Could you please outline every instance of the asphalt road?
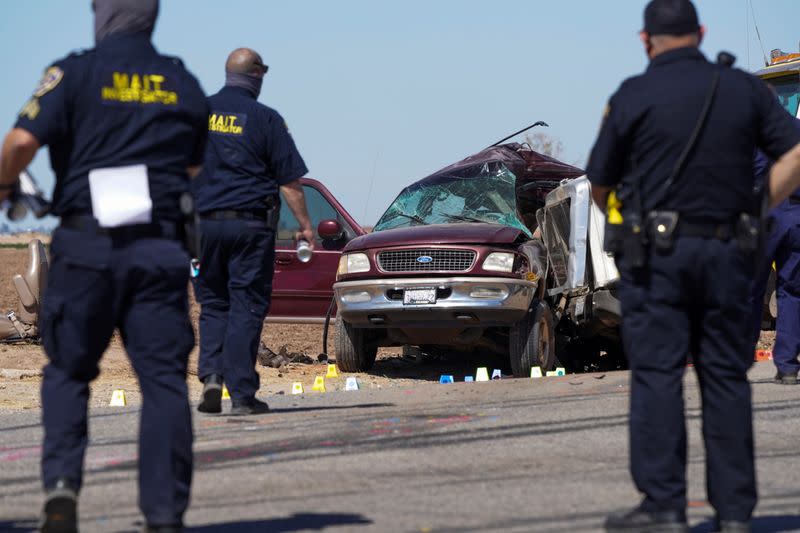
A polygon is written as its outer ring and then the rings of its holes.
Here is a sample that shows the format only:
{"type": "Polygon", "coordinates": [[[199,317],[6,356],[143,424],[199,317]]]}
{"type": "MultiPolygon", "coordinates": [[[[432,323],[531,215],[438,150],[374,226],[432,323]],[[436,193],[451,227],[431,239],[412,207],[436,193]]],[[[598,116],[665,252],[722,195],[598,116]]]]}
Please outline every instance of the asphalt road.
{"type": "MultiPolygon", "coordinates": [[[[427,384],[412,388],[270,396],[271,414],[259,417],[195,416],[196,464],[192,505],[185,519],[190,532],[403,531],[444,532],[497,531],[597,531],[608,512],[635,504],[638,498],[627,472],[627,434],[628,372],[503,381],[485,383],[427,384]]],[[[800,387],[779,387],[768,382],[774,371],[771,363],[759,363],[751,371],[755,401],[760,502],[755,523],[755,531],[800,531],[800,459],[800,387]]],[[[137,531],[142,522],[136,503],[136,439],[138,408],[132,407],[94,409],[91,420],[92,445],[88,454],[86,484],[80,498],[81,531],[137,531]]],[[[38,411],[0,414],[0,531],[24,532],[33,529],[42,499],[39,483],[39,415],[38,411]]],[[[695,532],[711,531],[712,509],[705,503],[703,450],[701,446],[697,391],[694,376],[687,372],[690,442],[690,516],[695,532]]]]}

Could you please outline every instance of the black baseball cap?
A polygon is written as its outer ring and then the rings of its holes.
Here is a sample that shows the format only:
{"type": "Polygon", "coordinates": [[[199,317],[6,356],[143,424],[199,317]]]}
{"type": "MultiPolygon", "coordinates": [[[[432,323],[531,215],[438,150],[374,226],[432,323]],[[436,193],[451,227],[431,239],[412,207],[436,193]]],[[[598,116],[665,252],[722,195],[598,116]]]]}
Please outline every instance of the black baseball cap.
{"type": "Polygon", "coordinates": [[[700,26],[696,9],[691,0],[652,0],[646,7],[644,13],[644,31],[652,35],[684,35],[697,32],[700,26]]]}

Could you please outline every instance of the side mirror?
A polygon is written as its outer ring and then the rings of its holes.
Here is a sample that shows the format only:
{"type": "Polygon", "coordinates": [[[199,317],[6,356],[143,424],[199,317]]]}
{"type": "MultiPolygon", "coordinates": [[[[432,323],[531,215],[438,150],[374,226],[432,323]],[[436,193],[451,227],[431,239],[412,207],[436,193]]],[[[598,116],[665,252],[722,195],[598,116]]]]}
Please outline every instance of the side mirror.
{"type": "Polygon", "coordinates": [[[317,233],[321,239],[338,240],[344,236],[344,232],[342,227],[338,221],[333,219],[324,220],[319,223],[317,229],[317,233]]]}

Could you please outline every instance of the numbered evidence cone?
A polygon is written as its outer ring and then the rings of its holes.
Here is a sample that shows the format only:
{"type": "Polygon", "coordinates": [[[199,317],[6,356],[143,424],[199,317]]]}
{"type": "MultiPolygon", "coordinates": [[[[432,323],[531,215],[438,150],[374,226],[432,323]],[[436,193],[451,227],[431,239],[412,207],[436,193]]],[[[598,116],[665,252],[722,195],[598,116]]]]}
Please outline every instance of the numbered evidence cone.
{"type": "Polygon", "coordinates": [[[466,376],[465,375],[464,382],[474,382],[474,377],[470,375],[466,376]]]}
{"type": "Polygon", "coordinates": [[[442,384],[454,383],[454,376],[450,375],[441,375],[440,377],[440,381],[438,381],[442,384]]]}
{"type": "Polygon", "coordinates": [[[226,386],[223,384],[222,390],[222,394],[221,398],[224,399],[231,399],[229,392],[226,386]]]}
{"type": "Polygon", "coordinates": [[[347,377],[345,385],[345,391],[355,391],[359,390],[359,387],[358,382],[356,377],[352,376],[348,377],[347,377]]]}
{"type": "Polygon", "coordinates": [[[489,377],[487,368],[485,367],[479,367],[477,370],[476,374],[475,381],[480,382],[489,381],[489,377]]]}
{"type": "Polygon", "coordinates": [[[493,380],[502,378],[502,374],[500,369],[494,369],[492,375],[491,379],[493,380]]]}
{"type": "Polygon", "coordinates": [[[326,392],[325,384],[325,380],[324,376],[316,376],[315,379],[312,389],[313,391],[322,392],[326,392]]]}
{"type": "Polygon", "coordinates": [[[557,367],[555,372],[557,376],[564,376],[566,375],[565,368],[561,367],[557,367]]]}
{"type": "Polygon", "coordinates": [[[558,376],[557,372],[555,371],[547,371],[545,375],[547,376],[545,377],[554,377],[558,376]]]}
{"type": "Polygon", "coordinates": [[[338,376],[337,368],[336,364],[328,364],[327,367],[327,373],[325,377],[326,378],[337,378],[338,376]]]}
{"type": "Polygon", "coordinates": [[[304,392],[303,386],[301,382],[294,382],[292,385],[291,394],[295,395],[298,394],[303,394],[304,392]]]}
{"type": "Polygon", "coordinates": [[[533,378],[539,378],[543,377],[541,367],[537,366],[535,366],[531,368],[531,372],[530,377],[533,378]]]}
{"type": "Polygon", "coordinates": [[[114,407],[122,407],[126,406],[126,399],[124,390],[119,389],[113,391],[109,406],[114,407]]]}

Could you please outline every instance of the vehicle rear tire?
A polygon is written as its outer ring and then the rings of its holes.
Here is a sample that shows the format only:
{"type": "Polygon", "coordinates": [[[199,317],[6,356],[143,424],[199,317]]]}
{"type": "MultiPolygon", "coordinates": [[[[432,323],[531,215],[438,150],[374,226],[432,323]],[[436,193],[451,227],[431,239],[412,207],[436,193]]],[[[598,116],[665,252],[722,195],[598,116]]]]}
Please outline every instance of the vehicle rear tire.
{"type": "Polygon", "coordinates": [[[336,323],[336,338],[335,342],[336,360],[339,369],[346,372],[363,372],[371,369],[375,363],[377,352],[377,347],[369,343],[367,337],[367,333],[365,329],[355,328],[340,318],[336,323]]]}
{"type": "Polygon", "coordinates": [[[512,372],[515,377],[529,377],[532,367],[537,366],[541,367],[543,373],[554,369],[556,361],[555,350],[555,340],[552,314],[547,304],[539,300],[535,300],[523,319],[511,327],[509,338],[509,349],[512,372]]]}

